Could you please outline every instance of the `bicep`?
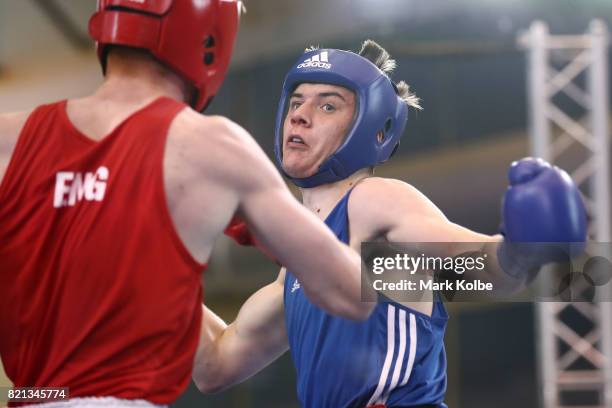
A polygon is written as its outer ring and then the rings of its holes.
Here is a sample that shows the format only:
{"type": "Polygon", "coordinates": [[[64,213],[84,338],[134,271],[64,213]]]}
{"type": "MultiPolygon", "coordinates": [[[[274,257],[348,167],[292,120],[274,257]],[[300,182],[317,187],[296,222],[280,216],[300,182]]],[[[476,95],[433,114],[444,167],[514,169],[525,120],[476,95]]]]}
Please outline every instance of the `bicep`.
{"type": "MultiPolygon", "coordinates": [[[[379,197],[377,200],[361,200],[371,209],[368,213],[361,211],[361,216],[370,218],[371,228],[380,230],[384,239],[390,242],[411,242],[415,243],[438,242],[485,242],[490,241],[491,237],[476,232],[450,221],[437,206],[415,188],[404,183],[396,182],[382,182],[372,187],[369,196],[379,197]]],[[[447,246],[448,255],[452,255],[453,250],[456,246],[447,246]]]]}
{"type": "Polygon", "coordinates": [[[326,269],[323,261],[319,266],[312,258],[312,253],[319,254],[321,260],[325,259],[332,260],[342,253],[339,242],[331,232],[324,224],[297,201],[285,187],[280,188],[269,188],[250,194],[240,205],[241,212],[245,216],[252,231],[260,242],[277,258],[282,265],[286,265],[290,270],[319,269],[326,269]],[[306,264],[310,268],[305,268],[306,264]]]}
{"type": "Polygon", "coordinates": [[[325,265],[313,263],[310,254],[317,251],[321,251],[321,256],[334,261],[342,252],[342,248],[332,232],[313,214],[309,211],[293,196],[272,164],[260,150],[254,150],[248,159],[250,166],[250,172],[242,174],[242,184],[239,211],[247,221],[251,231],[260,243],[271,252],[282,265],[286,266],[291,270],[302,269],[306,266],[319,269],[325,269],[325,265]]]}
{"type": "Polygon", "coordinates": [[[489,236],[478,233],[460,225],[449,221],[446,217],[435,214],[415,214],[411,216],[398,217],[390,226],[386,234],[386,239],[391,242],[485,242],[490,240],[489,236]]]}

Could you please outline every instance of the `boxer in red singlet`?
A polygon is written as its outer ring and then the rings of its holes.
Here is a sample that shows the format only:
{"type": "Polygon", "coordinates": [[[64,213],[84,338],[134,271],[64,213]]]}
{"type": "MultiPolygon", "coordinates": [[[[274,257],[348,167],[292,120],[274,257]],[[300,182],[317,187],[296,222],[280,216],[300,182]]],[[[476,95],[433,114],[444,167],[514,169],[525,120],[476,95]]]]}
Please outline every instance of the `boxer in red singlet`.
{"type": "Polygon", "coordinates": [[[337,240],[330,231],[292,197],[278,173],[251,136],[227,118],[200,115],[220,86],[227,69],[238,24],[240,3],[235,0],[142,0],[101,0],[90,22],[90,32],[98,45],[98,52],[105,75],[104,83],[90,96],[41,106],[30,112],[0,114],[0,354],[7,374],[16,387],[68,387],[72,406],[133,406],[134,400],[143,405],[165,405],[174,401],[188,384],[200,332],[202,305],[200,279],[215,241],[237,214],[245,220],[258,243],[296,274],[312,302],[332,313],[355,319],[367,317],[373,306],[360,301],[359,256],[337,240]]]}

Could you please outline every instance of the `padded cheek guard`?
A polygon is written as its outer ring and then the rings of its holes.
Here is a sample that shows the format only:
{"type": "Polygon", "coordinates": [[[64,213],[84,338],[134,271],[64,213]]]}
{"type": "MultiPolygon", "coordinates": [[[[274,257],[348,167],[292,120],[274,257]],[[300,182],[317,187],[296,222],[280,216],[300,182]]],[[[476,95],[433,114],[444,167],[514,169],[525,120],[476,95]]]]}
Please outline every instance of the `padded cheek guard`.
{"type": "Polygon", "coordinates": [[[276,117],[275,134],[275,155],[279,167],[288,178],[299,187],[308,188],[344,179],[360,169],[377,165],[386,161],[396,149],[407,122],[407,105],[397,94],[396,88],[389,78],[370,61],[352,52],[332,49],[321,49],[304,53],[286,75],[276,117]],[[322,83],[341,86],[354,91],[357,97],[356,118],[343,143],[336,152],[323,162],[315,174],[304,178],[294,178],[284,173],[282,163],[283,137],[283,123],[291,93],[302,83],[322,83]],[[380,142],[376,136],[380,131],[384,135],[380,142]]]}

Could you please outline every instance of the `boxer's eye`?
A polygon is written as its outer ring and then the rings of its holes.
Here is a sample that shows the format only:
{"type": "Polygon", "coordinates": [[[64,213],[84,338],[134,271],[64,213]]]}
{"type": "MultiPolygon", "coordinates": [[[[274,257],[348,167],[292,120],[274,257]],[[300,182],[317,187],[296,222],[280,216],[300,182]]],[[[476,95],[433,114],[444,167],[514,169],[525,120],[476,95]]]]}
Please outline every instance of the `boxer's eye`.
{"type": "Polygon", "coordinates": [[[336,109],[333,105],[328,103],[329,104],[325,104],[322,106],[322,110],[326,112],[332,112],[336,110],[336,109]]]}

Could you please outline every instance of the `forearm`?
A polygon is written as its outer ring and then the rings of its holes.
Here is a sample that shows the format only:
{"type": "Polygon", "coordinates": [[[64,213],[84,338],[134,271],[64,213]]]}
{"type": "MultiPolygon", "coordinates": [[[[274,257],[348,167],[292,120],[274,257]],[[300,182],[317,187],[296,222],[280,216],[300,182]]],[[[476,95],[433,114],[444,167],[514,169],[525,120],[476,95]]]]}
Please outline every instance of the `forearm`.
{"type": "Polygon", "coordinates": [[[518,291],[524,288],[526,283],[525,279],[510,276],[503,268],[498,257],[499,252],[499,248],[503,241],[503,236],[502,235],[486,236],[488,238],[481,243],[481,248],[477,251],[486,256],[485,268],[481,269],[472,269],[464,273],[463,278],[469,281],[479,280],[488,283],[492,283],[492,291],[488,293],[495,295],[509,295],[518,291]]]}
{"type": "MultiPolygon", "coordinates": [[[[480,257],[484,257],[484,268],[467,268],[460,273],[452,270],[440,271],[442,280],[448,280],[463,279],[467,281],[479,281],[492,284],[492,291],[487,291],[487,295],[507,295],[518,291],[525,286],[526,279],[512,277],[503,268],[498,258],[498,249],[503,240],[502,235],[487,235],[475,232],[469,229],[450,222],[443,218],[438,218],[422,224],[422,230],[431,231],[418,245],[418,251],[426,253],[430,256],[443,258],[450,257],[469,257],[473,259],[480,257]]],[[[407,241],[408,236],[402,237],[397,234],[393,237],[397,240],[403,238],[407,241]]],[[[417,248],[411,248],[414,252],[417,248]]]]}
{"type": "Polygon", "coordinates": [[[245,380],[265,367],[285,352],[289,348],[285,331],[282,292],[282,287],[276,282],[261,289],[248,299],[242,307],[236,319],[232,324],[225,326],[219,323],[220,319],[209,310],[205,308],[205,315],[210,323],[202,329],[202,337],[194,367],[193,378],[200,391],[207,393],[221,391],[245,380]]]}
{"type": "Polygon", "coordinates": [[[200,339],[194,362],[194,367],[192,376],[195,383],[201,392],[212,392],[216,386],[216,378],[222,373],[223,367],[223,357],[220,353],[220,347],[221,339],[228,327],[226,323],[217,315],[204,305],[202,305],[203,312],[200,339]]]}

